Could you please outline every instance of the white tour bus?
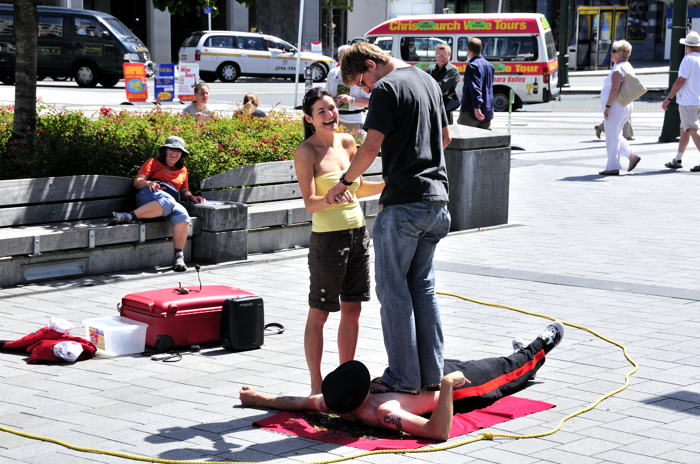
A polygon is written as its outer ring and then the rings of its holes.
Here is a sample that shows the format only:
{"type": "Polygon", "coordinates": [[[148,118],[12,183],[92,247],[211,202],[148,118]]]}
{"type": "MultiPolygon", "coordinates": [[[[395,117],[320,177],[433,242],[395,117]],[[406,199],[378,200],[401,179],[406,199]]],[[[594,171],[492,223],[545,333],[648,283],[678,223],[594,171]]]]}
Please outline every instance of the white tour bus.
{"type": "MultiPolygon", "coordinates": [[[[510,88],[515,91],[514,109],[521,108],[523,103],[535,103],[548,102],[559,95],[557,71],[558,67],[557,54],[551,27],[543,14],[514,13],[510,14],[452,14],[398,17],[378,25],[366,34],[366,40],[379,46],[393,56],[425,69],[435,63],[435,48],[442,43],[448,44],[452,51],[451,63],[459,69],[462,79],[468,62],[467,43],[470,38],[477,37],[483,42],[482,55],[494,66],[494,111],[507,111],[510,88]]],[[[462,83],[457,87],[460,95],[462,83]]]]}

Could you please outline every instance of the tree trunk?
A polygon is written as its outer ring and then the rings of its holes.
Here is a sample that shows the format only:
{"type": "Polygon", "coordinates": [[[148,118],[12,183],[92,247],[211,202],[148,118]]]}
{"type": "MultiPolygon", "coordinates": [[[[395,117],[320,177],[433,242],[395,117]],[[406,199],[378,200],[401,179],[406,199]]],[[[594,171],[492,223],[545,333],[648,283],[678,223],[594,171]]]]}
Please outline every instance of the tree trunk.
{"type": "Polygon", "coordinates": [[[15,106],[13,132],[14,143],[23,148],[34,148],[36,139],[36,97],[38,19],[37,6],[35,0],[14,0],[15,22],[15,30],[17,42],[15,74],[15,106]]]}
{"type": "Polygon", "coordinates": [[[334,38],[335,34],[334,15],[334,5],[332,1],[328,10],[329,12],[330,35],[330,52],[329,56],[333,57],[335,52],[335,47],[334,38]]]}

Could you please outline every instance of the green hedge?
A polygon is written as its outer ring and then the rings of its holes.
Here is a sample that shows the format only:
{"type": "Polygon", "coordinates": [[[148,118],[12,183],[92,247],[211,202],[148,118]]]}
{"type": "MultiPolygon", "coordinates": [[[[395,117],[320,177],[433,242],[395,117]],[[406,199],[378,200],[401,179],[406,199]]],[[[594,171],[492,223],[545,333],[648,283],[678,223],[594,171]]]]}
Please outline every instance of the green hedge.
{"type": "Polygon", "coordinates": [[[257,118],[246,116],[217,116],[204,120],[158,109],[145,113],[122,111],[103,108],[98,119],[90,119],[81,111],[71,111],[40,105],[37,126],[37,145],[35,150],[27,150],[12,142],[13,106],[0,107],[0,179],[31,178],[93,174],[133,177],[146,159],[157,155],[157,150],[168,136],[175,135],[183,138],[191,155],[187,162],[190,188],[198,192],[200,181],[215,174],[246,165],[270,161],[293,159],[294,150],[303,140],[303,129],[300,121],[288,113],[273,113],[269,118],[257,118]]]}

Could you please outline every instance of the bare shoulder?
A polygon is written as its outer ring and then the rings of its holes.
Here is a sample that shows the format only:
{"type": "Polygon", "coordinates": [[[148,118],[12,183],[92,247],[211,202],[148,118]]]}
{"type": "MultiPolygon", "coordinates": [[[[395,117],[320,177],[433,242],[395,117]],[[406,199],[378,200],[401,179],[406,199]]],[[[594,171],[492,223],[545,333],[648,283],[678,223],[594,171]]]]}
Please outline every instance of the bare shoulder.
{"type": "Polygon", "coordinates": [[[295,162],[298,160],[302,162],[315,161],[315,152],[312,142],[311,144],[308,139],[298,145],[295,151],[295,162]]]}
{"type": "Polygon", "coordinates": [[[339,133],[337,134],[336,134],[339,138],[344,148],[352,148],[356,146],[356,143],[354,137],[348,133],[339,133]]]}

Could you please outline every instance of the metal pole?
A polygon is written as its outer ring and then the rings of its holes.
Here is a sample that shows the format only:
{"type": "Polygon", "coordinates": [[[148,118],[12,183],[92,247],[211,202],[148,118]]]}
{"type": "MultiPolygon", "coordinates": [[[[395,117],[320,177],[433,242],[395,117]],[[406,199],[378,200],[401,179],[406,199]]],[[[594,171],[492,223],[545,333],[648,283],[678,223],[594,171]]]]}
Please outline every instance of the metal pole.
{"type": "Polygon", "coordinates": [[[570,6],[570,0],[561,0],[561,8],[559,26],[559,78],[558,83],[560,87],[568,87],[570,86],[568,78],[568,63],[569,57],[568,53],[569,43],[569,28],[570,6]]]}
{"type": "Polygon", "coordinates": [[[514,89],[511,88],[509,91],[509,95],[508,114],[508,133],[510,136],[511,132],[511,120],[512,108],[514,101],[514,89]]]}
{"type": "Polygon", "coordinates": [[[295,76],[294,107],[297,108],[298,92],[299,77],[301,54],[300,56],[301,50],[302,36],[303,18],[304,4],[304,0],[301,0],[300,5],[299,27],[298,31],[297,52],[296,74],[295,76]]]}
{"type": "Polygon", "coordinates": [[[212,31],[211,18],[211,6],[208,0],[207,2],[208,12],[207,17],[208,15],[208,30],[212,31]]]}
{"type": "MultiPolygon", "coordinates": [[[[667,93],[676,81],[679,67],[684,55],[685,47],[678,41],[686,35],[687,21],[688,0],[676,0],[673,5],[670,58],[669,77],[669,87],[667,93]]],[[[675,97],[669,104],[665,113],[663,126],[659,141],[665,143],[676,142],[680,134],[680,117],[675,97]]]]}

